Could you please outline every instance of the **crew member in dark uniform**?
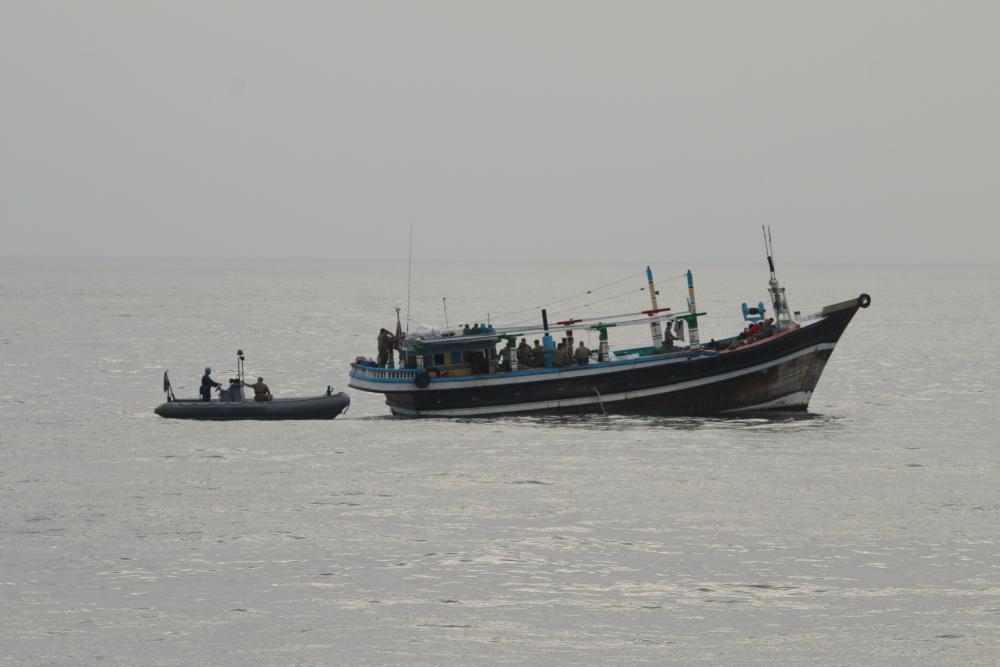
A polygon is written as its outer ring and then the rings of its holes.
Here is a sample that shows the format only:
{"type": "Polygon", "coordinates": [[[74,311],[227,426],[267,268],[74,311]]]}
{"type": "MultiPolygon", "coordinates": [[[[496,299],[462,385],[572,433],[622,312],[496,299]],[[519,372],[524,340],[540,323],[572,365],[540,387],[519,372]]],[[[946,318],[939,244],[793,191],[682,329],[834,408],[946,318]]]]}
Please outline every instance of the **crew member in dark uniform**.
{"type": "Polygon", "coordinates": [[[209,401],[211,398],[211,392],[212,388],[217,388],[221,387],[221,384],[213,381],[211,377],[211,367],[206,367],[205,372],[201,380],[200,390],[201,400],[204,401],[209,401]]]}
{"type": "Polygon", "coordinates": [[[675,338],[671,330],[669,324],[664,328],[662,346],[660,352],[665,353],[670,353],[674,351],[674,344],[675,338]]]}

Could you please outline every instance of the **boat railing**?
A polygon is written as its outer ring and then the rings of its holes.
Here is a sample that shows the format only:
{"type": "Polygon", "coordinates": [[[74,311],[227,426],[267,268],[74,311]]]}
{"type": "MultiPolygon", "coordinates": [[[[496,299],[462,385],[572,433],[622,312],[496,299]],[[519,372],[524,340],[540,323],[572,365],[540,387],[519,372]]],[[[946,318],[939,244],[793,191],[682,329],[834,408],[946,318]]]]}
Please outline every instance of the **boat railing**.
{"type": "Polygon", "coordinates": [[[419,369],[396,369],[356,364],[352,364],[352,374],[377,379],[414,379],[419,369]]]}

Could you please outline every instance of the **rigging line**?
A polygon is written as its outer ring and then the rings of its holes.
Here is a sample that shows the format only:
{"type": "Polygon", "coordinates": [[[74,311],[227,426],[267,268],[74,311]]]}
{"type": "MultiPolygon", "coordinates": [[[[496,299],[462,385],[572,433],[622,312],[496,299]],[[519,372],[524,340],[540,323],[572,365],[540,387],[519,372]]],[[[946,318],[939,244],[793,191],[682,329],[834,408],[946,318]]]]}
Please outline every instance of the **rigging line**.
{"type": "MultiPolygon", "coordinates": [[[[638,292],[646,291],[648,287],[644,287],[637,289],[633,289],[588,303],[572,307],[577,310],[589,307],[638,292]]],[[[532,324],[535,320],[528,321],[516,322],[509,325],[505,325],[505,328],[516,327],[526,324],[532,324]]],[[[550,317],[563,313],[569,312],[568,308],[561,311],[555,311],[549,314],[550,317]]]]}
{"type": "MultiPolygon", "coordinates": [[[[628,295],[637,290],[633,289],[619,294],[607,297],[602,299],[578,306],[572,306],[572,308],[585,308],[617,298],[628,295]]],[[[686,277],[686,273],[667,278],[660,282],[661,285],[682,278],[686,277]]],[[[562,311],[558,311],[552,314],[565,313],[570,309],[565,307],[562,311]]],[[[642,287],[636,291],[646,291],[648,287],[642,287]]]]}
{"type": "MultiPolygon", "coordinates": [[[[581,297],[589,295],[593,293],[616,285],[636,277],[643,277],[645,272],[641,272],[631,274],[620,279],[575,295],[549,302],[547,304],[535,306],[500,315],[492,319],[500,321],[505,317],[510,317],[527,312],[540,310],[541,308],[563,303],[581,297]]],[[[685,272],[680,274],[668,277],[659,281],[662,284],[685,278],[688,274],[685,272]]],[[[585,307],[593,304],[587,304],[579,307],[585,307]]]]}
{"type": "MultiPolygon", "coordinates": [[[[570,307],[573,309],[582,309],[631,294],[637,291],[641,292],[647,290],[647,287],[643,287],[636,290],[631,290],[594,301],[589,303],[570,307]]],[[[687,272],[669,277],[661,281],[661,284],[671,282],[682,278],[686,278],[687,272]]],[[[514,327],[533,324],[536,320],[532,320],[517,322],[505,326],[510,327],[514,327]]],[[[571,308],[565,308],[562,310],[549,313],[550,316],[554,316],[568,312],[571,308]]],[[[633,275],[605,286],[606,287],[622,282],[634,276],[633,275]]],[[[537,308],[518,311],[518,313],[530,310],[537,310],[537,308]]],[[[645,272],[640,272],[640,276],[645,272]]],[[[562,299],[565,301],[570,299],[562,299]]],[[[591,293],[592,291],[583,294],[591,293]]]]}
{"type": "Polygon", "coordinates": [[[567,297],[559,299],[555,301],[551,301],[546,304],[535,306],[512,312],[499,315],[494,317],[495,320],[500,320],[505,317],[509,317],[523,313],[540,309],[549,306],[561,303],[584,296],[586,296],[593,293],[616,285],[639,276],[643,276],[643,272],[640,272],[631,274],[613,282],[567,297]]]}

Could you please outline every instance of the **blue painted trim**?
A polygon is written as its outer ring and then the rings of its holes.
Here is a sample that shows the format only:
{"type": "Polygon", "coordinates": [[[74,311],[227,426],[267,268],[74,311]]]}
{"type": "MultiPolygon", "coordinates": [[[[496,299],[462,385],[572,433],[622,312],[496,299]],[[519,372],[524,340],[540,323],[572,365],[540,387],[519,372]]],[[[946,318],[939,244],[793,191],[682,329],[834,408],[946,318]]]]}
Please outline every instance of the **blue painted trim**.
{"type": "MultiPolygon", "coordinates": [[[[585,366],[575,366],[556,368],[543,368],[526,371],[519,370],[513,373],[503,373],[484,375],[474,375],[450,377],[434,377],[432,383],[457,383],[475,381],[484,381],[498,380],[513,377],[528,377],[542,375],[550,375],[566,372],[578,372],[589,369],[615,367],[626,368],[648,363],[658,362],[666,358],[679,358],[708,357],[719,356],[719,352],[708,350],[701,350],[697,352],[678,352],[665,355],[653,355],[636,359],[620,360],[605,362],[591,363],[585,366]]],[[[356,369],[370,368],[351,364],[352,370],[349,376],[372,382],[391,384],[407,383],[412,384],[414,380],[414,369],[379,369],[379,371],[392,375],[404,373],[410,373],[410,375],[396,378],[388,377],[371,377],[363,373],[357,373],[356,369]]]]}

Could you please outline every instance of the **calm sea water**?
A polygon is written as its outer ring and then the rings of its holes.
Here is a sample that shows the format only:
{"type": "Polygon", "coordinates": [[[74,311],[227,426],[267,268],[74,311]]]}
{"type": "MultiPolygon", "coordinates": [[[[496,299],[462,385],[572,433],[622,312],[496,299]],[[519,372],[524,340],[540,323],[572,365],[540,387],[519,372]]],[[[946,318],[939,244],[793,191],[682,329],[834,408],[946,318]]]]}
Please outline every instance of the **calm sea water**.
{"type": "MultiPolygon", "coordinates": [[[[179,394],[192,395],[205,364],[224,380],[239,347],[279,397],[346,387],[349,360],[373,352],[379,326],[394,327],[394,305],[406,306],[406,266],[365,263],[4,259],[0,272],[0,664],[295,665],[644,664],[996,664],[1000,643],[1000,379],[1000,269],[954,267],[780,266],[793,307],[804,312],[869,291],[874,305],[858,314],[832,357],[806,417],[770,419],[519,418],[477,421],[395,420],[377,396],[351,391],[352,409],[332,423],[192,423],[156,418],[162,370],[169,367],[179,394]]],[[[620,313],[646,306],[638,265],[415,264],[411,322],[442,324],[444,295],[452,326],[547,303],[634,274],[633,278],[552,311],[620,313]],[[628,290],[633,292],[588,310],[572,307],[628,290]]],[[[722,337],[740,328],[738,305],[764,298],[766,267],[758,264],[695,267],[700,307],[710,312],[702,334],[722,337]]],[[[682,266],[655,266],[666,305],[683,305],[682,266]]],[[[623,345],[645,340],[642,329],[612,337],[623,345]]]]}

